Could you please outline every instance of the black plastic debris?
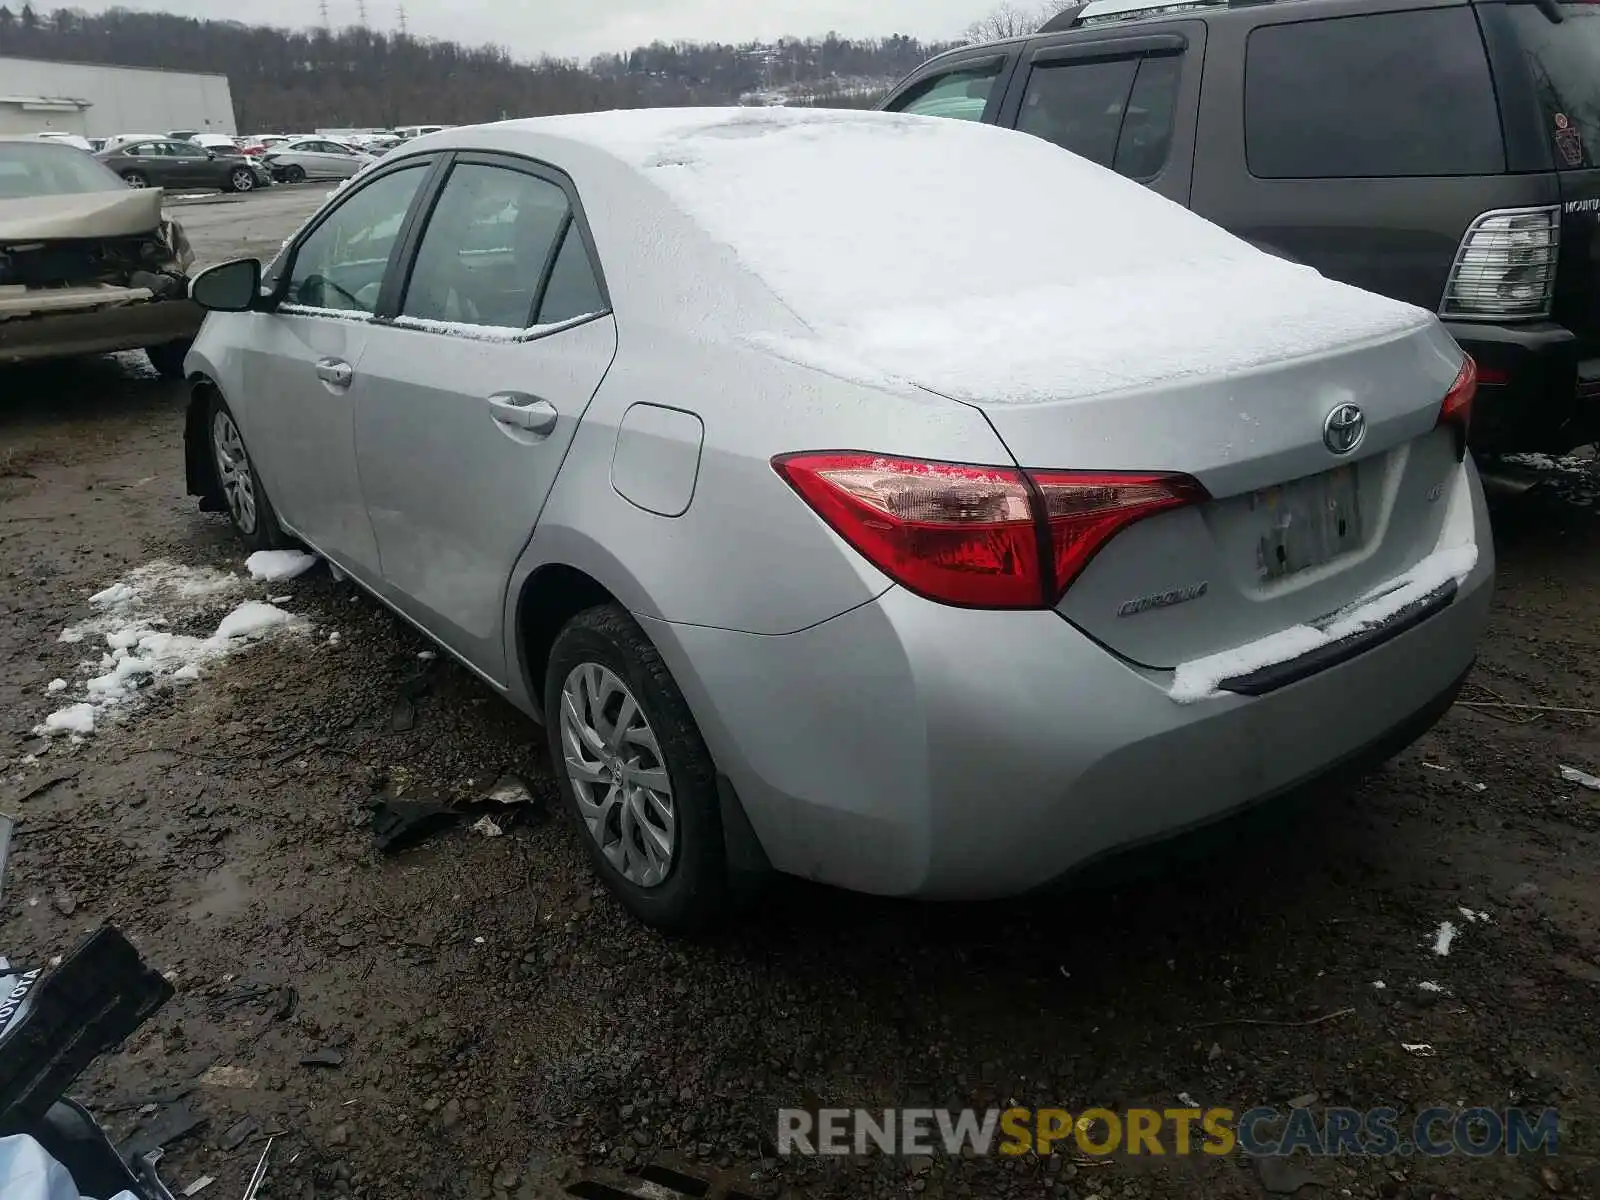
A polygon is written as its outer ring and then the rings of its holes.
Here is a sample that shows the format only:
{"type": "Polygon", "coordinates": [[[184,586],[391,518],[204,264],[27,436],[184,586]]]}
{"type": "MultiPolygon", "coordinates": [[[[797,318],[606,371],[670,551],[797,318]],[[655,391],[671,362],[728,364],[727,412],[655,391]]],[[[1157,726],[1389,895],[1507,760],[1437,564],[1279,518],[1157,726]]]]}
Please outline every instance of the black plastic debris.
{"type": "Polygon", "coordinates": [[[391,730],[395,732],[407,732],[414,728],[416,716],[414,702],[408,697],[403,695],[395,699],[391,719],[391,730]]]}
{"type": "Polygon", "coordinates": [[[223,1133],[217,1144],[223,1152],[231,1152],[243,1144],[259,1131],[260,1126],[254,1119],[246,1117],[238,1121],[223,1133]]]}
{"type": "Polygon", "coordinates": [[[384,853],[396,853],[457,822],[460,815],[445,804],[434,800],[381,797],[372,804],[372,826],[376,847],[384,853]]]}
{"type": "Polygon", "coordinates": [[[113,926],[103,926],[90,935],[56,967],[21,971],[0,1008],[0,1134],[32,1125],[40,1120],[96,1057],[121,1043],[174,994],[170,983],[143,962],[134,946],[113,926]]]}
{"type": "Polygon", "coordinates": [[[302,1057],[300,1061],[302,1066],[336,1068],[342,1066],[344,1060],[341,1052],[331,1048],[319,1048],[302,1057]]]}
{"type": "Polygon", "coordinates": [[[164,1149],[198,1132],[208,1124],[209,1119],[195,1111],[189,1104],[181,1102],[162,1108],[148,1121],[138,1126],[118,1150],[125,1159],[132,1160],[154,1150],[164,1149]]]}

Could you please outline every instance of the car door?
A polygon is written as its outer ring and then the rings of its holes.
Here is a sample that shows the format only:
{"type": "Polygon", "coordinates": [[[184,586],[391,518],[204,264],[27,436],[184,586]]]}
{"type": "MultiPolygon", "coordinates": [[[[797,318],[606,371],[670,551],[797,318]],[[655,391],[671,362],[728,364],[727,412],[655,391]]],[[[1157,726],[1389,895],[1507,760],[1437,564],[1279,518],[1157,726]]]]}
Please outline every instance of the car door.
{"type": "Polygon", "coordinates": [[[339,147],[329,142],[321,141],[309,144],[311,163],[308,167],[308,172],[322,177],[339,178],[354,172],[353,168],[347,172],[345,168],[349,158],[341,152],[339,147]]]}
{"type": "Polygon", "coordinates": [[[401,163],[340,195],[301,235],[274,267],[268,283],[277,299],[271,311],[256,315],[246,346],[243,376],[248,393],[241,418],[247,443],[283,524],[370,587],[380,580],[378,554],[357,479],[352,382],[367,356],[370,325],[391,274],[413,206],[436,159],[420,158],[401,163]]]}
{"type": "Polygon", "coordinates": [[[221,173],[215,162],[204,148],[193,142],[173,140],[161,143],[164,161],[168,166],[173,186],[186,187],[219,187],[221,173]]]}
{"type": "Polygon", "coordinates": [[[358,462],[367,508],[382,564],[385,597],[494,681],[507,680],[502,634],[508,578],[534,527],[577,425],[614,357],[617,334],[575,190],[563,175],[522,160],[486,154],[460,154],[449,169],[426,225],[417,231],[414,260],[392,321],[375,323],[353,386],[358,462]]]}
{"type": "Polygon", "coordinates": [[[120,153],[128,159],[127,165],[118,169],[134,169],[145,175],[150,186],[163,188],[175,186],[179,183],[173,168],[173,161],[166,151],[163,142],[142,142],[125,147],[120,153]]]}
{"type": "Polygon", "coordinates": [[[1032,43],[1000,109],[999,123],[1043,138],[1136,181],[1183,205],[1189,202],[1196,117],[1206,32],[1204,22],[1188,21],[1126,34],[1032,43]]]}

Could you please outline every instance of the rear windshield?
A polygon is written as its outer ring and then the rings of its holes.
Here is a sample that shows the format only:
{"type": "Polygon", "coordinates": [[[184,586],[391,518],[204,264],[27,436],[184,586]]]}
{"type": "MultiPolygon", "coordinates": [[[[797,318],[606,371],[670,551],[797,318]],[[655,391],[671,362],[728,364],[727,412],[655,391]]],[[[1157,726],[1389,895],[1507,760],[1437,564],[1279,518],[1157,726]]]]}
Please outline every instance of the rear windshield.
{"type": "Polygon", "coordinates": [[[1564,170],[1600,167],[1600,3],[1561,4],[1564,21],[1555,24],[1536,4],[1507,5],[1545,109],[1557,166],[1564,170]]]}
{"type": "Polygon", "coordinates": [[[86,153],[70,146],[44,142],[0,141],[0,199],[7,199],[76,194],[117,190],[126,187],[121,179],[86,153]]]}

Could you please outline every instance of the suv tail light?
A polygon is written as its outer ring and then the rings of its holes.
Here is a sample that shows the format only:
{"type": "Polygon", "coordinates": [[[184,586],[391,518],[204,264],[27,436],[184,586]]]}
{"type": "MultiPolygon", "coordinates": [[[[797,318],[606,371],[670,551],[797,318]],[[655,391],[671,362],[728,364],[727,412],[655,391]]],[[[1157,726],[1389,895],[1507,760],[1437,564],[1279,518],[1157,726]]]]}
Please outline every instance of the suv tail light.
{"type": "Polygon", "coordinates": [[[1469,430],[1473,403],[1478,385],[1478,373],[1475,361],[1470,356],[1466,356],[1454,382],[1441,403],[1436,427],[1451,427],[1456,433],[1456,448],[1458,460],[1464,458],[1469,430]]]}
{"type": "Polygon", "coordinates": [[[1205,500],[1208,494],[1197,481],[1185,475],[1125,472],[1028,471],[1011,468],[936,462],[855,452],[781,454],[772,461],[774,469],[827,524],[879,569],[910,591],[941,603],[975,608],[1032,609],[1052,607],[1102,546],[1120,530],[1155,513],[1205,500]]]}
{"type": "Polygon", "coordinates": [[[1447,281],[1439,312],[1442,317],[1472,320],[1515,317],[1536,318],[1549,316],[1554,289],[1560,238],[1560,206],[1534,208],[1490,211],[1479,216],[1465,233],[1447,281]]]}

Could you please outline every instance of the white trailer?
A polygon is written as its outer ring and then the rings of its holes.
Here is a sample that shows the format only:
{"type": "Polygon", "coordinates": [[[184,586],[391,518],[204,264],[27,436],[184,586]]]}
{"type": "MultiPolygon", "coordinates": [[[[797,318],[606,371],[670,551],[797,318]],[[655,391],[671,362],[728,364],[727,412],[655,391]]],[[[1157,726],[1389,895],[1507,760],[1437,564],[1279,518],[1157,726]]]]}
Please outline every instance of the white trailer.
{"type": "Polygon", "coordinates": [[[126,132],[155,133],[184,130],[231,135],[237,132],[228,78],[222,75],[0,57],[0,135],[54,131],[99,138],[126,132]]]}

